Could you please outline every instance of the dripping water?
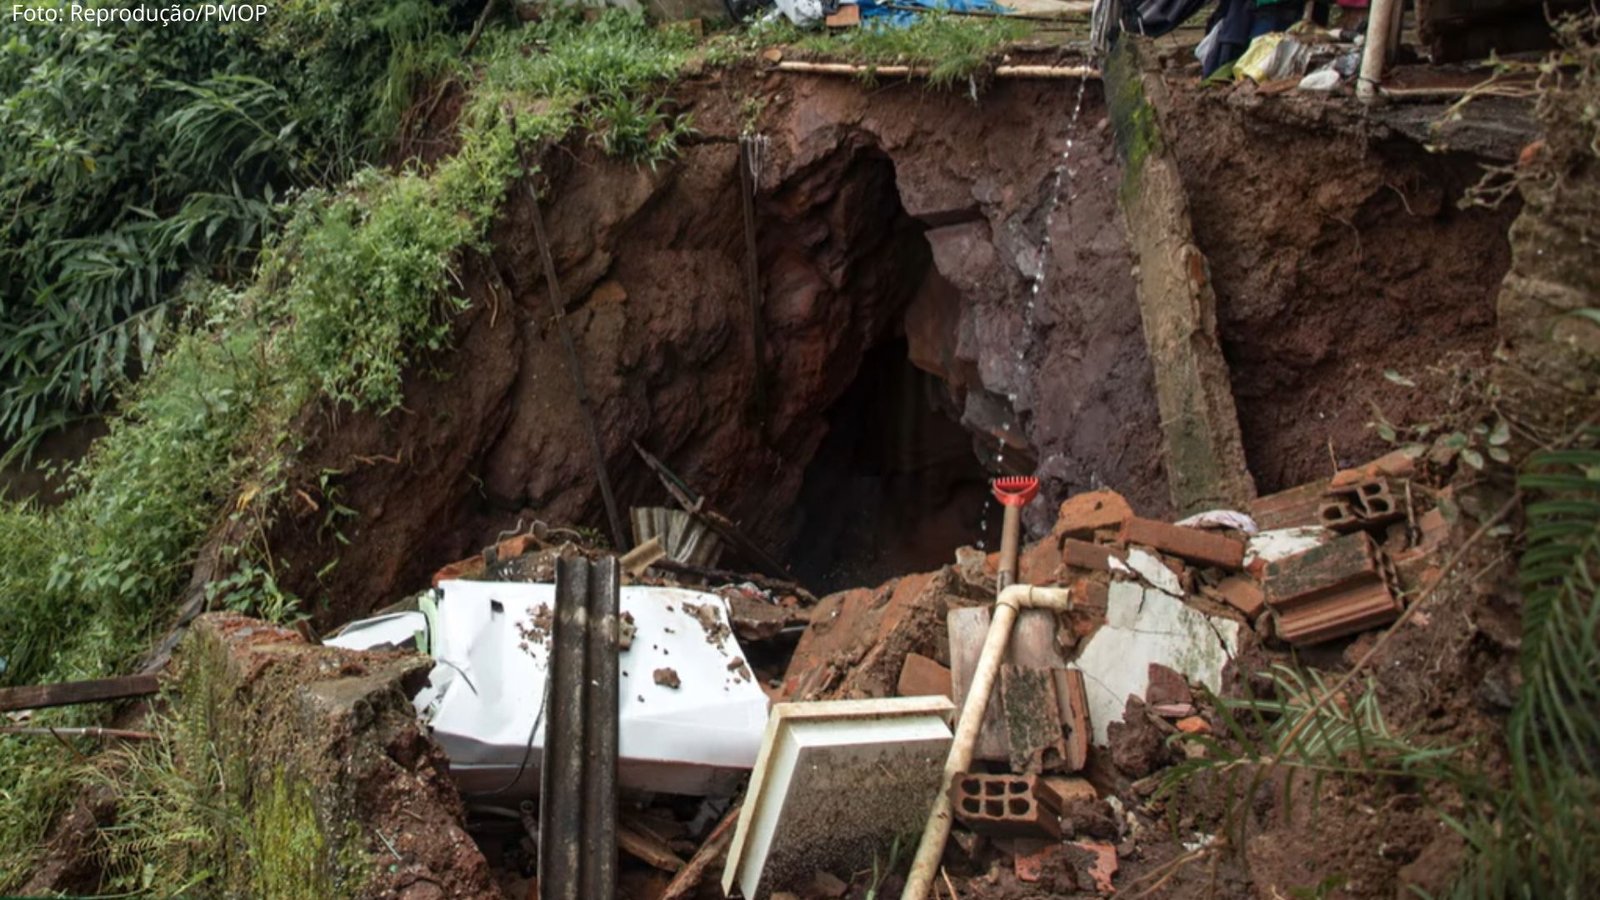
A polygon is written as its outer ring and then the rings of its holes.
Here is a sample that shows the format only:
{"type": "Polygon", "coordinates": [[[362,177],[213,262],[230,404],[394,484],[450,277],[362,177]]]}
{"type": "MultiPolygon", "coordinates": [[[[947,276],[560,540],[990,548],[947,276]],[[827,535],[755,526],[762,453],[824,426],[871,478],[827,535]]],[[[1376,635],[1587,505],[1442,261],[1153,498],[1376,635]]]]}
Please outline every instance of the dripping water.
{"type": "MultiPolygon", "coordinates": [[[[1070,216],[1071,188],[1074,173],[1069,169],[1088,79],[1079,79],[1075,102],[1067,126],[1064,145],[1051,176],[1051,186],[1046,199],[1044,225],[1033,271],[1030,276],[1024,311],[1022,334],[1015,350],[1013,384],[1025,384],[1027,353],[1033,342],[1035,310],[1043,292],[1052,251],[1052,232],[1056,215],[1061,210],[1064,189],[1070,216]]],[[[1002,423],[1002,433],[997,435],[997,448],[991,464],[991,471],[1001,472],[1011,424],[1002,423]]],[[[991,496],[986,499],[980,516],[978,550],[987,550],[987,523],[995,502],[991,496]]],[[[1008,401],[1014,411],[1018,396],[1015,392],[1008,394],[1008,401]]]]}

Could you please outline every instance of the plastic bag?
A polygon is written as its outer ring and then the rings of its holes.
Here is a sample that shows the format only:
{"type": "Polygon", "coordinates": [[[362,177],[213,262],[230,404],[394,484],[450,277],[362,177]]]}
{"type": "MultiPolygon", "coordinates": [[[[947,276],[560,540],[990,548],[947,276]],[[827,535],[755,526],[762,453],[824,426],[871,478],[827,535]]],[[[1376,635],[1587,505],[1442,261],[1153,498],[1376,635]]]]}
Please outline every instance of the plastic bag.
{"type": "Polygon", "coordinates": [[[1236,80],[1247,77],[1259,83],[1284,79],[1297,76],[1305,69],[1310,57],[1310,48],[1283,32],[1273,32],[1256,37],[1234,66],[1236,80]]]}

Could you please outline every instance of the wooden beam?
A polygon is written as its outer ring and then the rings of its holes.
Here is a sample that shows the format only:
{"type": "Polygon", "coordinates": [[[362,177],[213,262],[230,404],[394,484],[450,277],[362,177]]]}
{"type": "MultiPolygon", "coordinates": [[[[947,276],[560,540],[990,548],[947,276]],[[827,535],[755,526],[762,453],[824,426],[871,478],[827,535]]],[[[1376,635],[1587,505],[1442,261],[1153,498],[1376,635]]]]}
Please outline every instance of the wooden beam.
{"type": "Polygon", "coordinates": [[[73,682],[5,688],[0,688],[0,711],[26,710],[113,700],[150,695],[159,691],[159,678],[152,674],[139,675],[73,682]]]}

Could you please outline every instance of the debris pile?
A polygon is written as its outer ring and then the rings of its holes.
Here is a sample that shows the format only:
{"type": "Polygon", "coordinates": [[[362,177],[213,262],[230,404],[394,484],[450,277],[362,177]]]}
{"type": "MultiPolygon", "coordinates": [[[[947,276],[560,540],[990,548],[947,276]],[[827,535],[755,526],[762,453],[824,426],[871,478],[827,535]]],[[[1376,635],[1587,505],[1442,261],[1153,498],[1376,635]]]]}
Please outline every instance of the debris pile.
{"type": "MultiPolygon", "coordinates": [[[[1104,489],[1067,498],[1047,536],[1019,549],[1013,535],[996,555],[962,547],[945,568],[817,598],[782,578],[718,570],[697,518],[636,510],[637,548],[617,559],[578,542],[582,534],[540,525],[440,570],[424,593],[303,649],[325,667],[343,651],[353,667],[378,658],[401,664],[414,713],[466,805],[466,823],[504,892],[526,896],[542,878],[627,897],[684,898],[721,887],[749,898],[843,896],[857,886],[926,897],[911,850],[954,884],[988,882],[1001,890],[1114,893],[1153,841],[1168,841],[1152,794],[1159,771],[1205,749],[1180,737],[1218,731],[1213,700],[1280,655],[1387,625],[1440,576],[1439,551],[1457,514],[1451,493],[1417,477],[1429,460],[1399,451],[1326,480],[1257,499],[1244,510],[1213,510],[1172,523],[1140,516],[1121,495],[1104,489]],[[614,845],[620,855],[595,860],[594,845],[614,845]]],[[[738,548],[724,519],[718,542],[738,548]]],[[[1020,509],[1033,491],[1005,494],[1020,509]]],[[[255,641],[235,655],[249,664],[255,641]]],[[[251,628],[230,623],[235,639],[251,628]]]]}

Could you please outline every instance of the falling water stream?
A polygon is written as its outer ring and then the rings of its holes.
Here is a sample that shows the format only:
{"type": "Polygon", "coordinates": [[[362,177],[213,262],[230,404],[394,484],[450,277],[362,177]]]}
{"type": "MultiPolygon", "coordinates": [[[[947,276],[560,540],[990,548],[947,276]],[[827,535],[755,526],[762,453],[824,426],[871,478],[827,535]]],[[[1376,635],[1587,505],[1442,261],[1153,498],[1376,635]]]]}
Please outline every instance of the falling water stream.
{"type": "MultiPolygon", "coordinates": [[[[1052,251],[1052,231],[1056,214],[1061,210],[1064,187],[1069,207],[1072,197],[1071,187],[1074,174],[1069,166],[1088,79],[1079,79],[1076,97],[1066,130],[1065,143],[1052,174],[1051,186],[1046,200],[1043,233],[1035,258],[1034,270],[1031,275],[1024,311],[1022,333],[1015,347],[1013,389],[1007,398],[1014,411],[1017,400],[1016,386],[1026,383],[1026,359],[1033,340],[1036,304],[1041,300],[1052,251]]],[[[978,549],[987,550],[987,522],[996,502],[991,496],[986,499],[980,516],[978,549]]],[[[1001,472],[1007,443],[1005,434],[997,435],[997,447],[991,466],[992,471],[1001,472]]],[[[1003,432],[1011,432],[1011,422],[1004,422],[1001,427],[1003,432]]]]}

